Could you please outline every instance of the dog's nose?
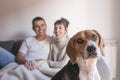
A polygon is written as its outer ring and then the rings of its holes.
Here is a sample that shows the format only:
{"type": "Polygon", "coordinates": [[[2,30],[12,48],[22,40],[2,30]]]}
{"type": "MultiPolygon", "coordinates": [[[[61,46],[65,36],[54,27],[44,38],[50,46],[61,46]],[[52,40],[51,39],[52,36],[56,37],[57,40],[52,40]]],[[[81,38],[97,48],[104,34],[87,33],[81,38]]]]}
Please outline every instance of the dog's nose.
{"type": "Polygon", "coordinates": [[[93,45],[91,45],[87,47],[87,51],[90,53],[95,53],[96,49],[97,48],[93,45]]]}

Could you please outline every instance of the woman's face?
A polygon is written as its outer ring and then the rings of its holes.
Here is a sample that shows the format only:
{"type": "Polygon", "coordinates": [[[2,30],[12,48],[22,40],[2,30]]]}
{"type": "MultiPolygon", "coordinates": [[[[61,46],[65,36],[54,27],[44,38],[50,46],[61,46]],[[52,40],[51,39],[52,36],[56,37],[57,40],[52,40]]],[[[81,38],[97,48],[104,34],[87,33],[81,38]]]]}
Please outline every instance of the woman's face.
{"type": "Polygon", "coordinates": [[[36,22],[35,20],[33,29],[37,35],[38,36],[45,36],[46,34],[46,27],[47,29],[45,22],[43,20],[39,20],[37,21],[36,22]]]}
{"type": "Polygon", "coordinates": [[[59,39],[63,37],[67,31],[64,25],[62,24],[56,24],[54,27],[54,33],[57,39],[59,39]]]}

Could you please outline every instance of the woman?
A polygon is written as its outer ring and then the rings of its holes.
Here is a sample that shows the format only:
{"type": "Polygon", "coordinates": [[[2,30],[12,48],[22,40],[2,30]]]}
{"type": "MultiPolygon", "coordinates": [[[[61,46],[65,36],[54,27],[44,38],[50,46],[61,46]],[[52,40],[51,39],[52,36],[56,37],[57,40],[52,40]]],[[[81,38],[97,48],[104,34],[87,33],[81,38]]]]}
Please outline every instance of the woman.
{"type": "Polygon", "coordinates": [[[66,66],[66,62],[67,63],[69,59],[66,53],[66,47],[69,40],[69,38],[67,32],[68,27],[69,23],[69,21],[67,19],[63,18],[59,19],[61,20],[57,20],[54,24],[54,35],[56,35],[52,37],[52,42],[50,48],[50,52],[48,57],[48,61],[47,61],[49,66],[48,67],[44,66],[46,68],[42,68],[41,65],[39,69],[42,70],[40,71],[47,75],[51,77],[53,77],[65,64],[66,66]]]}
{"type": "Polygon", "coordinates": [[[51,51],[48,58],[50,67],[55,68],[61,68],[67,63],[69,58],[68,57],[65,51],[66,51],[66,47],[69,40],[69,38],[67,32],[68,27],[69,23],[66,19],[62,18],[61,19],[56,21],[54,25],[54,30],[55,38],[53,35],[53,43],[52,43],[50,48],[52,49],[50,49],[51,51]]]}

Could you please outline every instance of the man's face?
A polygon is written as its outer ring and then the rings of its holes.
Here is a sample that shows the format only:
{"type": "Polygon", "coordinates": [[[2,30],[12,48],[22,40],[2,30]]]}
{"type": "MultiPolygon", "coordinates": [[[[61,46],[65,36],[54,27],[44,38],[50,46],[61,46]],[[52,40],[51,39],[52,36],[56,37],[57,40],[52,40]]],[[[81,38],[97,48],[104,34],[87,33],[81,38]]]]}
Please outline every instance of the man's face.
{"type": "Polygon", "coordinates": [[[33,25],[34,23],[33,29],[37,35],[38,36],[42,36],[46,35],[46,27],[47,29],[46,24],[43,20],[36,20],[38,21],[34,21],[33,25]]]}

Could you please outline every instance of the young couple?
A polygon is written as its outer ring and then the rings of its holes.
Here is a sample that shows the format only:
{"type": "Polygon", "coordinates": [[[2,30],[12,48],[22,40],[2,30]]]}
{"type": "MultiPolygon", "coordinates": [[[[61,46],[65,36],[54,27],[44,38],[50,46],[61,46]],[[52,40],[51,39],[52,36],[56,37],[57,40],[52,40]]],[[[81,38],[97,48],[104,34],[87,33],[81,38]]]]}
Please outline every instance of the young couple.
{"type": "Polygon", "coordinates": [[[68,27],[69,23],[68,19],[62,18],[54,23],[54,36],[51,37],[46,34],[47,25],[46,24],[45,20],[41,17],[35,17],[32,22],[33,28],[32,26],[34,33],[35,31],[36,35],[31,37],[26,38],[23,42],[16,57],[7,51],[0,47],[0,66],[3,67],[9,63],[14,62],[16,59],[17,63],[22,64],[29,70],[33,70],[37,68],[38,68],[44,73],[51,77],[55,75],[68,61],[69,59],[66,53],[65,52],[67,44],[69,40],[69,38],[67,32],[68,27]],[[46,67],[50,69],[45,69],[46,67]]]}

